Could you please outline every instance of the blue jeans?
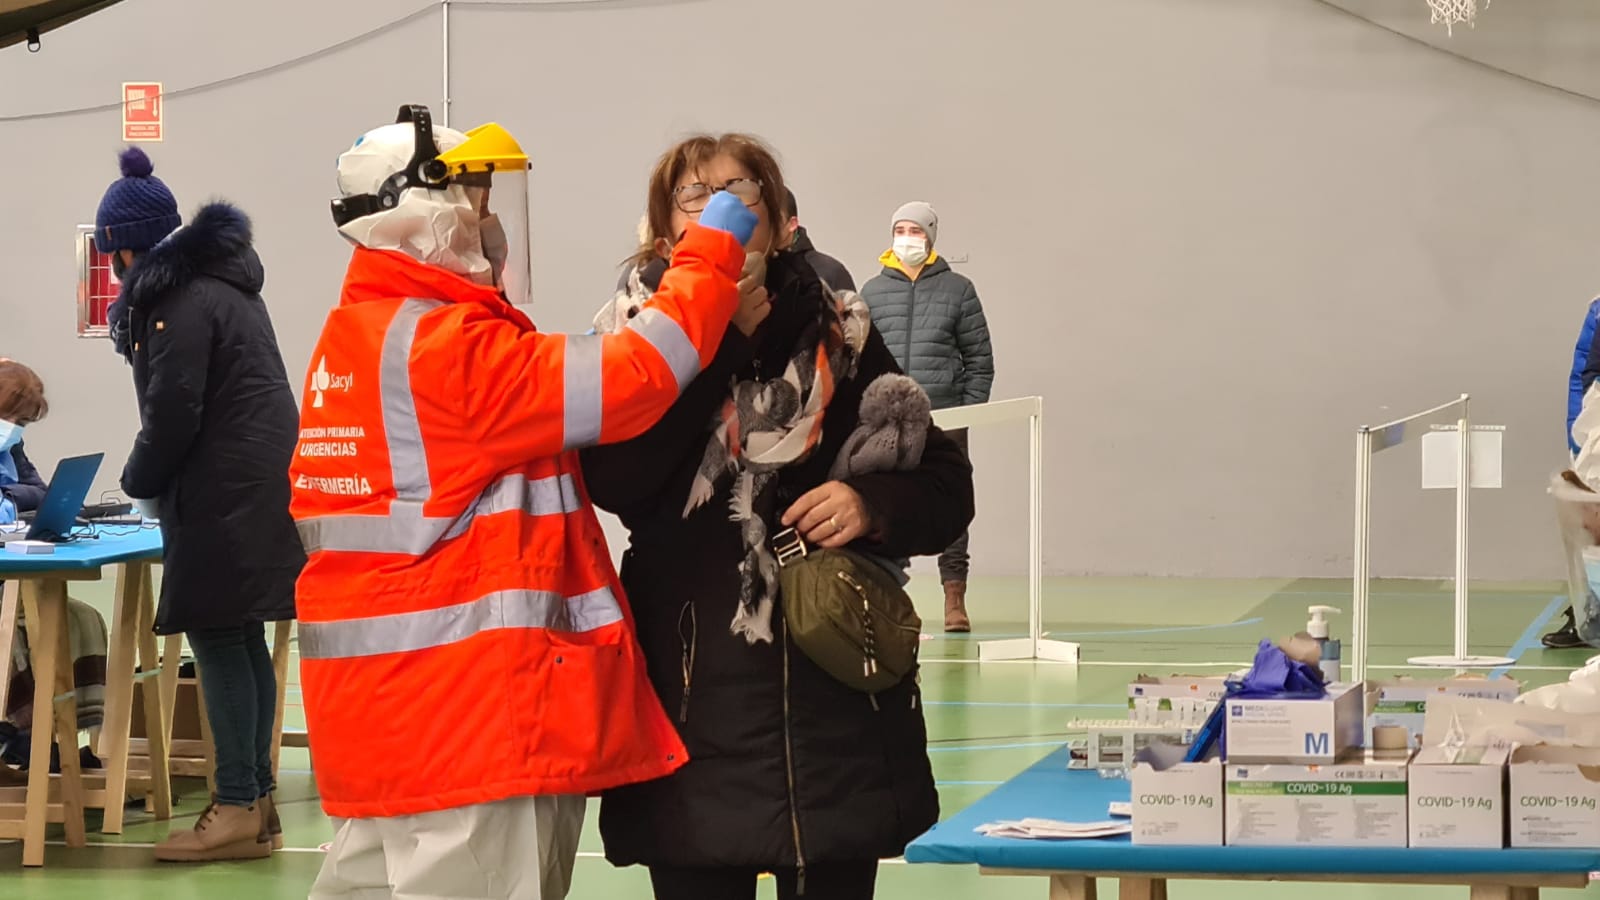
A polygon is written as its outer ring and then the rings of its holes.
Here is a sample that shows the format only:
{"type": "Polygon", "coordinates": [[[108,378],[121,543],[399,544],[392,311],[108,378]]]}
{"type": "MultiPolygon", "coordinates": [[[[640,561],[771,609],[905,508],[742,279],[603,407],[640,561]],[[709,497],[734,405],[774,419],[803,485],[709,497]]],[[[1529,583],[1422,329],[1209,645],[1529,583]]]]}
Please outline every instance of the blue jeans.
{"type": "Polygon", "coordinates": [[[217,801],[225,805],[250,806],[275,788],[269,753],[276,708],[275,676],[262,622],[238,626],[187,632],[188,642],[193,649],[215,750],[217,801]]]}

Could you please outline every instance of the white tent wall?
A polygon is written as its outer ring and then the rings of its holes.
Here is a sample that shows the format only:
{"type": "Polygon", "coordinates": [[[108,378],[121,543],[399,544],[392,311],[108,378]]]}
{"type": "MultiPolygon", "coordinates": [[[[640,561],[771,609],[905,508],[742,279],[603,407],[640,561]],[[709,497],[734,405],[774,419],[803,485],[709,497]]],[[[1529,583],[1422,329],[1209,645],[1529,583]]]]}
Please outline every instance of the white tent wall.
{"type": "MultiPolygon", "coordinates": [[[[451,6],[453,125],[500,120],[534,156],[535,316],[548,330],[584,329],[630,248],[650,162],[672,138],[695,128],[753,130],[779,148],[814,239],[865,281],[887,241],[888,214],[905,199],[930,199],[942,212],[941,247],[980,287],[997,352],[996,398],[1040,394],[1047,400],[1047,571],[1057,573],[1229,576],[1350,574],[1354,429],[1472,392],[1478,421],[1508,425],[1505,489],[1475,497],[1474,574],[1497,579],[1560,576],[1545,479],[1562,461],[1563,382],[1586,299],[1600,289],[1593,149],[1600,146],[1600,107],[1442,53],[1315,0],[930,0],[916,7],[845,0],[658,2],[451,6]]],[[[55,413],[29,440],[38,459],[103,446],[114,474],[136,426],[126,370],[103,343],[73,338],[70,234],[114,175],[117,112],[10,121],[4,117],[114,101],[121,80],[163,80],[169,92],[297,57],[413,12],[417,2],[218,4],[184,0],[133,0],[52,34],[43,54],[1,53],[0,119],[0,148],[13,178],[0,231],[0,352],[37,364],[49,382],[55,413]]],[[[385,121],[403,101],[436,104],[441,93],[438,9],[372,39],[259,78],[168,101],[168,142],[150,149],[187,211],[211,193],[238,201],[256,219],[279,336],[297,378],[348,255],[327,218],[334,157],[362,128],[385,121]]],[[[1443,575],[1451,571],[1451,497],[1417,491],[1417,459],[1404,449],[1377,461],[1374,572],[1443,575]]],[[[974,434],[980,510],[972,544],[979,573],[1021,572],[1026,562],[1024,443],[1020,426],[974,434]]],[[[1535,27],[1526,15],[1480,18],[1478,32],[1535,27]]],[[[1527,7],[1556,6],[1594,27],[1600,15],[1551,0],[1518,0],[1527,7]]]]}

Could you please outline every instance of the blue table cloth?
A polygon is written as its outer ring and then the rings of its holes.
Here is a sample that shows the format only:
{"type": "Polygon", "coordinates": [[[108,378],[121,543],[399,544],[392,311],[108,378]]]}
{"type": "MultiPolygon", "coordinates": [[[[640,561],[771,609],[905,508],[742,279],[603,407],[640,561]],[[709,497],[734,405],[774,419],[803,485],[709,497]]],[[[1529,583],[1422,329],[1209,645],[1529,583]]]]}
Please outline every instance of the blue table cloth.
{"type": "Polygon", "coordinates": [[[977,865],[992,868],[1070,872],[1169,875],[1300,875],[1304,874],[1454,876],[1568,874],[1600,871],[1600,850],[1485,850],[1192,847],[1134,846],[1129,837],[1076,841],[1037,841],[987,837],[974,832],[975,827],[996,821],[1042,818],[1073,822],[1108,821],[1108,804],[1130,800],[1130,784],[1124,779],[1103,779],[1093,771],[1067,771],[1070,752],[1064,747],[914,842],[904,855],[908,862],[977,865]]]}
{"type": "Polygon", "coordinates": [[[0,548],[0,578],[66,570],[90,570],[117,563],[159,557],[162,551],[162,539],[158,527],[108,526],[101,529],[96,537],[85,536],[56,546],[52,554],[21,554],[0,548]]]}

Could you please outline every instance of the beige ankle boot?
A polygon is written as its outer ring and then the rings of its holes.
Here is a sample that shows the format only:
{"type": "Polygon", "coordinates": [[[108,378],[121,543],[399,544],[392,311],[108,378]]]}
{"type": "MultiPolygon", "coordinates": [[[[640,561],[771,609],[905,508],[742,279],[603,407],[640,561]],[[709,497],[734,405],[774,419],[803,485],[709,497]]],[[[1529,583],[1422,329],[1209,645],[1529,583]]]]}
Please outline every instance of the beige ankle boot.
{"type": "Polygon", "coordinates": [[[262,829],[258,840],[270,842],[273,850],[281,850],[284,846],[284,841],[281,823],[275,804],[274,796],[269,793],[261,798],[257,803],[261,813],[262,829]]]}
{"type": "Polygon", "coordinates": [[[259,804],[248,807],[223,805],[213,801],[204,811],[192,829],[174,834],[155,848],[156,860],[172,862],[202,862],[266,858],[272,854],[271,841],[260,841],[263,821],[259,804]]]}
{"type": "Polygon", "coordinates": [[[944,584],[945,592],[945,632],[950,633],[969,633],[971,627],[965,604],[966,590],[967,586],[966,582],[948,582],[944,584]]]}

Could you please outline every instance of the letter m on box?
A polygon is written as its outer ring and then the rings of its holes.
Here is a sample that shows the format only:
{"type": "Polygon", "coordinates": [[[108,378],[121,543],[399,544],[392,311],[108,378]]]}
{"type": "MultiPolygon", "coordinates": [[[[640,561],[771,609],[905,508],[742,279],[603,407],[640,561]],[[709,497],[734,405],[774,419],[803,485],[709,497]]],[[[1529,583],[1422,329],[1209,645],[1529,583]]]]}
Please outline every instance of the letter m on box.
{"type": "Polygon", "coordinates": [[[1330,735],[1326,733],[1317,734],[1308,732],[1305,736],[1305,754],[1309,756],[1325,756],[1330,753],[1331,743],[1330,735]]]}

